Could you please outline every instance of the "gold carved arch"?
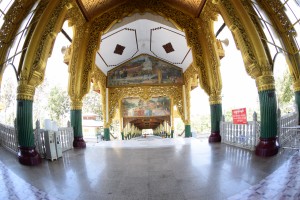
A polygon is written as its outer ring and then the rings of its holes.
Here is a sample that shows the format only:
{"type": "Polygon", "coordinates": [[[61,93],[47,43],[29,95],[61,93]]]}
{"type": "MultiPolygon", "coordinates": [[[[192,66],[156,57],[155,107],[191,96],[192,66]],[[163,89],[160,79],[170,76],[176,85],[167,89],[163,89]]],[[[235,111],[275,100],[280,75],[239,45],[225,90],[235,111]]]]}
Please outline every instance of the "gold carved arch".
{"type": "Polygon", "coordinates": [[[109,107],[110,107],[108,115],[109,115],[108,124],[111,124],[113,118],[115,117],[117,108],[121,107],[119,106],[120,103],[123,98],[130,97],[138,97],[144,100],[148,100],[152,97],[161,96],[168,96],[177,108],[178,112],[184,122],[183,106],[182,87],[183,86],[147,86],[141,87],[143,86],[140,87],[130,87],[114,88],[110,88],[109,91],[109,107]]]}
{"type": "Polygon", "coordinates": [[[96,48],[95,44],[99,44],[100,40],[101,34],[105,33],[112,25],[126,17],[136,12],[153,12],[158,14],[162,16],[168,20],[172,22],[181,30],[185,31],[188,45],[192,48],[193,58],[194,62],[198,69],[197,71],[201,78],[200,83],[203,89],[209,94],[210,90],[208,78],[209,77],[208,73],[207,68],[204,63],[202,55],[203,51],[201,46],[199,43],[199,34],[197,25],[195,19],[187,15],[180,11],[170,7],[159,0],[151,0],[144,2],[137,0],[133,0],[108,11],[93,19],[91,23],[91,27],[89,39],[89,49],[95,49],[96,48]]]}
{"type": "Polygon", "coordinates": [[[224,21],[231,31],[234,37],[238,47],[241,51],[246,70],[249,75],[256,80],[256,84],[259,91],[274,89],[275,87],[275,83],[273,75],[271,68],[271,64],[268,59],[267,53],[262,42],[261,42],[258,31],[253,22],[247,13],[241,1],[227,0],[214,0],[213,2],[219,10],[224,20],[224,21]]]}
{"type": "MultiPolygon", "coordinates": [[[[206,93],[210,95],[211,91],[215,91],[211,84],[210,78],[214,77],[218,80],[220,80],[219,73],[211,74],[216,72],[220,69],[214,70],[210,70],[208,69],[218,67],[215,65],[208,65],[204,62],[203,53],[204,51],[200,42],[199,27],[195,19],[167,5],[163,1],[157,0],[151,0],[144,2],[137,0],[133,0],[131,1],[112,9],[105,13],[101,14],[93,19],[89,27],[89,36],[87,40],[87,48],[90,52],[86,53],[85,62],[85,66],[94,66],[90,63],[93,63],[95,58],[93,53],[99,48],[96,44],[100,43],[101,35],[110,29],[110,27],[118,21],[136,12],[153,12],[162,16],[173,23],[181,30],[185,31],[188,45],[192,48],[194,72],[195,70],[198,75],[200,84],[206,93]]],[[[117,89],[109,89],[109,108],[110,112],[108,122],[114,116],[115,110],[118,103],[118,98],[114,98],[114,95],[110,95],[117,89]]],[[[182,99],[180,100],[174,101],[182,117],[183,110],[182,99]]],[[[136,87],[133,89],[123,88],[117,90],[121,91],[134,90],[140,90],[140,88],[136,87]]],[[[86,78],[85,82],[87,82],[89,77],[84,74],[81,76],[86,78]]],[[[163,92],[160,94],[164,94],[164,90],[157,90],[157,92],[163,92]]],[[[84,72],[88,73],[89,68],[85,68],[84,72]]],[[[182,98],[182,87],[180,88],[180,94],[182,98]]]]}
{"type": "Polygon", "coordinates": [[[285,47],[288,53],[286,58],[288,59],[289,70],[294,82],[293,86],[295,92],[300,91],[300,68],[299,70],[300,62],[300,57],[299,50],[295,41],[294,40],[294,36],[297,34],[296,31],[293,27],[293,25],[285,12],[285,8],[283,4],[280,0],[258,0],[258,2],[263,9],[267,12],[267,14],[271,16],[270,19],[276,28],[277,32],[280,36],[285,47]]]}
{"type": "Polygon", "coordinates": [[[44,77],[45,67],[49,56],[52,50],[55,39],[57,34],[60,30],[63,24],[68,8],[71,6],[68,0],[59,1],[57,0],[53,0],[48,4],[46,8],[47,12],[43,12],[41,16],[31,37],[35,39],[30,40],[24,59],[20,75],[20,80],[19,85],[17,91],[17,99],[22,100],[33,100],[34,90],[35,92],[35,87],[39,85],[43,81],[44,77]]]}
{"type": "Polygon", "coordinates": [[[22,20],[27,17],[26,16],[29,12],[33,5],[34,5],[35,1],[33,0],[27,1],[24,0],[20,1],[16,1],[14,2],[5,16],[3,25],[1,26],[0,37],[0,47],[1,45],[0,52],[0,85],[1,85],[3,73],[4,73],[6,66],[5,62],[7,58],[7,53],[9,49],[10,46],[12,45],[13,39],[22,23],[22,20]]]}

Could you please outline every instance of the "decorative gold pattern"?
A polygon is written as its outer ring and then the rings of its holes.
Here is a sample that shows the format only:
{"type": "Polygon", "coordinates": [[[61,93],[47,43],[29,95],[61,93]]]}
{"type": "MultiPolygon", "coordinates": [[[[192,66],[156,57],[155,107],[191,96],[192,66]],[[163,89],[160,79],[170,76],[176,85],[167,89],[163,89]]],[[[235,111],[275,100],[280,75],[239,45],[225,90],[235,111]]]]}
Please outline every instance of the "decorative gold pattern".
{"type": "Polygon", "coordinates": [[[181,10],[181,11],[194,17],[198,17],[198,16],[200,12],[201,7],[204,0],[165,0],[169,5],[177,9],[177,10],[181,10]]]}
{"type": "Polygon", "coordinates": [[[17,89],[17,100],[29,100],[33,101],[34,94],[35,92],[35,87],[34,87],[30,85],[20,84],[17,89]]]}
{"type": "Polygon", "coordinates": [[[71,103],[71,110],[82,110],[82,104],[83,106],[82,99],[74,99],[76,100],[72,100],[71,103]]]}
{"type": "Polygon", "coordinates": [[[300,80],[299,79],[293,83],[294,91],[296,92],[300,91],[300,80]]]}
{"type": "Polygon", "coordinates": [[[282,41],[287,52],[290,52],[287,56],[289,67],[294,84],[294,91],[300,91],[299,85],[300,79],[300,73],[299,68],[300,58],[299,53],[297,53],[299,50],[294,40],[294,35],[295,37],[296,32],[294,28],[292,28],[292,24],[289,19],[285,12],[285,9],[283,4],[278,0],[258,0],[259,3],[261,7],[265,10],[266,10],[267,14],[270,15],[270,19],[276,28],[278,33],[282,39],[282,41]]]}
{"type": "Polygon", "coordinates": [[[100,93],[102,101],[102,108],[104,124],[108,123],[107,122],[106,115],[106,83],[106,77],[104,73],[98,68],[97,67],[93,69],[95,70],[94,71],[92,76],[93,78],[94,84],[97,84],[100,89],[100,93]]]}
{"type": "MultiPolygon", "coordinates": [[[[81,6],[82,4],[88,16],[90,20],[91,19],[98,16],[98,15],[108,11],[110,9],[120,5],[124,3],[129,2],[128,0],[80,0],[81,2],[81,6]]],[[[201,7],[205,0],[166,0],[161,2],[165,2],[171,6],[193,17],[198,17],[201,7]]],[[[144,3],[146,1],[139,1],[144,3]]]]}
{"type": "Polygon", "coordinates": [[[256,84],[259,92],[262,91],[275,89],[275,81],[273,75],[265,75],[258,77],[256,80],[256,84]]]}
{"type": "Polygon", "coordinates": [[[73,26],[74,33],[73,34],[74,36],[72,44],[69,48],[71,50],[70,54],[69,67],[69,92],[70,98],[72,102],[76,102],[80,101],[81,102],[84,95],[88,93],[90,88],[92,70],[93,70],[95,63],[94,59],[92,58],[94,54],[93,49],[95,45],[90,46],[89,41],[89,36],[91,29],[90,23],[86,23],[86,22],[78,7],[74,5],[72,5],[70,11],[67,16],[70,25],[73,26]]]}
{"type": "MultiPolygon", "coordinates": [[[[210,80],[210,93],[207,94],[209,95],[213,95],[220,94],[222,89],[222,84],[220,72],[220,61],[219,56],[217,52],[217,42],[213,29],[213,20],[211,19],[205,19],[207,18],[201,16],[201,19],[204,18],[204,20],[199,19],[198,24],[200,31],[201,29],[201,34],[205,36],[206,37],[202,37],[200,41],[205,50],[204,54],[205,58],[205,65],[210,67],[207,69],[209,70],[210,80]]],[[[213,18],[217,18],[215,17],[213,16],[213,18]]]]}
{"type": "Polygon", "coordinates": [[[219,94],[211,94],[209,97],[209,101],[211,105],[216,104],[222,104],[222,96],[219,94]]]}
{"type": "Polygon", "coordinates": [[[265,72],[271,71],[271,66],[267,58],[266,53],[261,42],[257,32],[252,30],[256,30],[251,20],[248,16],[244,14],[245,10],[240,1],[216,0],[212,2],[215,3],[220,11],[223,17],[226,24],[232,32],[238,47],[241,51],[242,55],[245,65],[247,73],[253,78],[259,77],[265,72]],[[240,19],[243,18],[243,20],[240,19]]]}
{"type": "Polygon", "coordinates": [[[183,115],[184,117],[183,110],[183,103],[182,90],[182,86],[146,86],[142,87],[138,87],[116,88],[110,88],[109,91],[109,116],[108,123],[110,124],[116,113],[116,109],[119,108],[119,103],[121,99],[129,97],[140,97],[144,100],[147,100],[151,98],[159,95],[162,96],[167,96],[171,99],[173,99],[174,105],[176,105],[178,111],[182,119],[184,120],[183,115]]]}
{"type": "Polygon", "coordinates": [[[36,2],[33,0],[24,0],[20,1],[15,1],[7,13],[4,19],[5,20],[2,26],[1,25],[0,36],[0,84],[1,84],[3,72],[4,72],[6,65],[1,65],[5,62],[8,50],[13,41],[13,39],[19,28],[21,24],[23,19],[27,17],[26,16],[34,4],[36,2]]]}

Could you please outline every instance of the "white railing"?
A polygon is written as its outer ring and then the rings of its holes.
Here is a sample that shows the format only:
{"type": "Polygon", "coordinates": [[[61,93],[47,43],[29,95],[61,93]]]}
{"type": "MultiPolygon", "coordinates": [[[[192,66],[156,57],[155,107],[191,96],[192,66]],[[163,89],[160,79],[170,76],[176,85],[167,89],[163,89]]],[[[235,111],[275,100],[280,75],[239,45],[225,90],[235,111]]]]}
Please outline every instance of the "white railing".
{"type": "MultiPolygon", "coordinates": [[[[295,146],[295,145],[299,147],[300,144],[299,143],[297,140],[297,135],[298,137],[297,130],[295,129],[289,129],[285,127],[295,127],[298,125],[298,121],[299,117],[297,112],[290,113],[286,115],[281,117],[281,112],[282,111],[278,110],[278,130],[277,128],[278,134],[278,142],[280,147],[288,147],[295,146]],[[299,144],[295,144],[295,142],[297,143],[299,144]]],[[[296,111],[298,110],[296,109],[295,109],[296,111]]]]}
{"type": "Polygon", "coordinates": [[[250,121],[246,124],[234,124],[231,122],[225,122],[224,117],[223,115],[221,122],[220,123],[220,132],[222,140],[222,143],[224,143],[235,146],[251,150],[255,150],[255,146],[258,144],[260,133],[260,124],[257,120],[257,116],[255,112],[254,111],[253,117],[253,121],[250,121]]]}
{"type": "Polygon", "coordinates": [[[0,124],[0,145],[2,146],[13,153],[16,154],[18,153],[18,138],[14,127],[6,125],[0,124]]]}
{"type": "MultiPolygon", "coordinates": [[[[16,129],[12,126],[4,125],[0,123],[0,145],[2,146],[13,153],[16,154],[18,153],[18,138],[16,129]]],[[[74,137],[73,128],[71,127],[69,121],[68,123],[68,127],[64,127],[58,128],[58,132],[60,133],[60,139],[62,146],[62,152],[69,150],[73,148],[73,141],[74,137]]],[[[40,124],[38,120],[37,120],[36,124],[36,128],[34,131],[34,135],[36,150],[40,153],[41,157],[45,157],[46,150],[45,149],[45,140],[44,135],[45,131],[44,129],[40,129],[40,124]]]]}
{"type": "MultiPolygon", "coordinates": [[[[74,138],[73,127],[72,128],[69,121],[67,127],[62,127],[58,128],[58,131],[60,136],[60,140],[62,147],[62,152],[64,152],[73,148],[73,142],[74,138]]],[[[40,128],[40,123],[37,119],[36,124],[36,128],[34,132],[36,149],[38,151],[42,158],[44,158],[46,157],[45,138],[45,131],[47,130],[41,129],[40,128]]]]}

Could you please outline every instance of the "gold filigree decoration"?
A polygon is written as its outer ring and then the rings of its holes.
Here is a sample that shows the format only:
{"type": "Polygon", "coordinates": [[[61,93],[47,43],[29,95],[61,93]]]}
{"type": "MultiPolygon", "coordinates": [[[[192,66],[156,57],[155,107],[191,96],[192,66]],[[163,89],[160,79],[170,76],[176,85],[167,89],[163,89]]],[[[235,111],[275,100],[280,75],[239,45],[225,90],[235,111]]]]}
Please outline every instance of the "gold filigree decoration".
{"type": "Polygon", "coordinates": [[[4,71],[4,67],[6,67],[6,65],[1,65],[5,62],[7,54],[7,53],[14,40],[13,40],[18,31],[23,19],[27,17],[26,16],[29,12],[35,2],[34,0],[30,0],[26,1],[22,0],[24,1],[14,1],[14,2],[10,8],[5,16],[3,25],[1,26],[0,35],[0,82],[1,84],[2,76],[4,71]]]}
{"type": "Polygon", "coordinates": [[[245,18],[243,21],[240,18],[240,13],[237,12],[237,9],[241,9],[241,6],[244,10],[244,7],[240,5],[242,2],[234,1],[235,2],[224,0],[214,0],[213,3],[215,3],[220,11],[227,25],[232,32],[238,47],[241,50],[247,73],[253,78],[259,77],[265,72],[267,72],[271,70],[269,62],[267,58],[266,53],[260,40],[258,35],[254,35],[258,33],[253,31],[249,33],[247,28],[252,22],[251,20],[247,21],[245,18]]]}
{"type": "MultiPolygon", "coordinates": [[[[102,103],[102,110],[103,114],[104,124],[106,124],[108,120],[106,118],[106,80],[107,78],[103,72],[97,67],[95,67],[93,72],[92,77],[95,85],[96,83],[99,89],[100,87],[100,92],[102,103]]],[[[108,125],[107,127],[109,127],[108,125]]]]}
{"type": "Polygon", "coordinates": [[[100,41],[99,33],[105,32],[111,25],[129,15],[136,12],[143,12],[148,11],[157,13],[170,20],[174,22],[180,29],[185,31],[188,44],[192,48],[192,52],[194,60],[194,65],[197,66],[200,77],[200,85],[205,91],[209,93],[209,85],[207,68],[203,62],[202,53],[203,51],[201,46],[199,43],[199,34],[196,23],[195,19],[187,15],[182,12],[170,7],[166,5],[160,0],[151,0],[144,2],[137,0],[132,0],[132,1],[125,3],[120,6],[113,9],[95,18],[92,22],[93,31],[90,32],[90,39],[95,45],[96,41],[100,41]]]}
{"type": "Polygon", "coordinates": [[[176,105],[178,112],[184,122],[183,105],[182,90],[182,86],[142,86],[140,87],[134,87],[110,88],[109,91],[109,116],[108,123],[110,124],[116,113],[116,109],[119,108],[119,103],[123,98],[132,97],[140,97],[144,100],[150,99],[151,97],[162,96],[167,96],[172,99],[173,99],[174,105],[176,105]]]}
{"type": "Polygon", "coordinates": [[[275,89],[275,81],[273,75],[265,75],[261,76],[256,79],[256,84],[259,92],[260,91],[271,90],[275,89]]]}
{"type": "Polygon", "coordinates": [[[218,104],[222,104],[222,96],[219,94],[213,93],[215,94],[211,94],[209,97],[209,101],[211,105],[218,104]]]}
{"type": "Polygon", "coordinates": [[[210,87],[210,93],[207,94],[210,95],[213,93],[221,93],[222,88],[222,84],[220,72],[220,61],[218,53],[217,41],[215,35],[214,36],[213,25],[214,21],[201,16],[201,19],[198,20],[198,24],[200,31],[201,29],[200,34],[205,36],[200,41],[205,51],[204,55],[205,57],[205,65],[209,67],[210,81],[211,82],[210,87]]]}
{"type": "Polygon", "coordinates": [[[32,36],[36,39],[31,41],[28,48],[27,54],[29,54],[24,61],[23,67],[21,75],[20,80],[26,81],[30,84],[31,82],[38,84],[36,86],[42,82],[44,77],[45,68],[48,58],[53,47],[53,43],[55,39],[57,34],[62,26],[63,20],[66,14],[67,8],[69,1],[67,0],[62,0],[57,3],[49,4],[47,8],[47,13],[44,12],[40,20],[39,26],[39,31],[35,31],[32,36]],[[37,70],[42,77],[33,76],[37,70]],[[32,79],[37,78],[37,81],[32,79]]]}
{"type": "Polygon", "coordinates": [[[34,87],[30,85],[23,84],[19,84],[19,86],[17,88],[17,100],[29,100],[33,101],[33,99],[35,91],[35,87],[34,87]]]}
{"type": "Polygon", "coordinates": [[[287,52],[290,52],[287,56],[289,67],[294,84],[294,91],[300,91],[298,81],[299,83],[300,76],[299,65],[300,61],[299,52],[298,54],[299,49],[295,41],[296,32],[294,28],[285,11],[285,6],[278,0],[257,0],[260,5],[266,12],[270,17],[269,17],[281,38],[285,48],[287,52]]]}
{"type": "Polygon", "coordinates": [[[82,99],[73,99],[71,102],[71,110],[82,110],[83,102],[82,104],[82,99]]]}
{"type": "Polygon", "coordinates": [[[297,80],[293,83],[294,92],[299,92],[300,90],[300,80],[299,79],[297,80]]]}
{"type": "Polygon", "coordinates": [[[94,60],[89,58],[91,55],[86,58],[86,52],[90,53],[88,45],[88,38],[90,31],[90,24],[86,22],[80,10],[76,5],[72,5],[70,10],[67,16],[67,20],[69,20],[69,25],[73,27],[73,39],[72,44],[69,48],[71,49],[71,54],[69,62],[69,88],[68,92],[70,97],[72,101],[78,99],[83,99],[84,95],[88,93],[90,88],[90,83],[92,70],[92,66],[94,66],[94,60]]]}

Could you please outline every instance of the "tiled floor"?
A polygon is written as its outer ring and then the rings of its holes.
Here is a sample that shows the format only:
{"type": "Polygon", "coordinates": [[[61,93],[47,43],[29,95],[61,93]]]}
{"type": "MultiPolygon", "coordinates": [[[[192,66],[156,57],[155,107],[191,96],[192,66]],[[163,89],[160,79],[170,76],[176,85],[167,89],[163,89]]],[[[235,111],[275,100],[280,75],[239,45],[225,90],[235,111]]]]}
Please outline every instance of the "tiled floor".
{"type": "Polygon", "coordinates": [[[252,152],[223,144],[210,144],[206,141],[190,138],[188,139],[178,139],[148,140],[142,139],[131,141],[102,142],[95,144],[88,144],[85,150],[71,150],[65,153],[62,158],[52,162],[45,159],[41,165],[33,167],[23,166],[19,164],[15,156],[0,147],[0,199],[64,199],[68,200],[75,199],[91,199],[95,200],[118,199],[130,200],[135,199],[149,200],[176,199],[229,199],[233,200],[240,199],[300,199],[300,155],[297,151],[286,150],[271,158],[263,158],[255,156],[252,152]]]}

